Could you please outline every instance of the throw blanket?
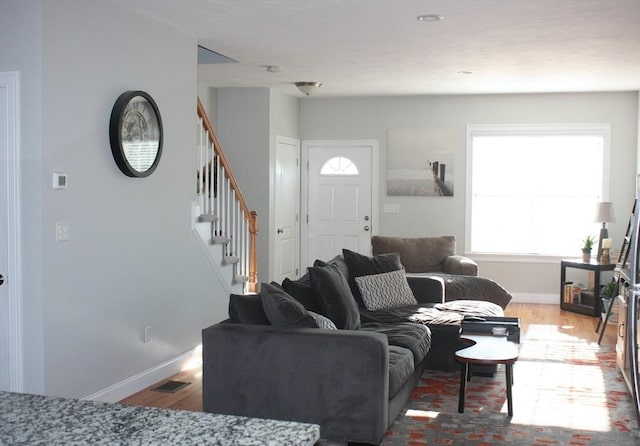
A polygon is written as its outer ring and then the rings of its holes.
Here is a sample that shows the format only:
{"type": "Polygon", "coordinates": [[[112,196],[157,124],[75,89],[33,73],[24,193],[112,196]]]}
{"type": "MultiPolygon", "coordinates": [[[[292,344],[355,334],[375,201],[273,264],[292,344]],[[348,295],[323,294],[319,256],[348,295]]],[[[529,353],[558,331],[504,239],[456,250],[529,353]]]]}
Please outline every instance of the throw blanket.
{"type": "Polygon", "coordinates": [[[407,277],[418,277],[422,276],[438,278],[444,282],[444,289],[445,299],[447,302],[459,300],[487,301],[499,305],[503,310],[508,305],[512,298],[511,294],[504,288],[496,282],[490,279],[476,276],[469,276],[438,273],[407,273],[407,277]]]}
{"type": "Polygon", "coordinates": [[[361,322],[393,323],[396,322],[408,321],[425,325],[460,325],[465,315],[485,317],[491,316],[500,317],[504,316],[504,312],[500,306],[491,302],[470,300],[458,300],[441,304],[427,304],[386,309],[374,311],[360,309],[361,322]]]}

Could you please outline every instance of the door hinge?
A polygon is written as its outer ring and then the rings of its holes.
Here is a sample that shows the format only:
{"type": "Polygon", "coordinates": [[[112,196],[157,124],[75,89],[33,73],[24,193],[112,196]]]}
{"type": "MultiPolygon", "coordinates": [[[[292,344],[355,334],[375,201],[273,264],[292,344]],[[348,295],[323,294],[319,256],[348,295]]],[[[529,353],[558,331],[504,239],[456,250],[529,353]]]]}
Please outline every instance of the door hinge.
{"type": "Polygon", "coordinates": [[[299,271],[298,268],[295,268],[295,275],[298,276],[299,275],[299,271]]]}
{"type": "Polygon", "coordinates": [[[306,223],[309,223],[309,217],[307,213],[306,218],[306,223]]]}

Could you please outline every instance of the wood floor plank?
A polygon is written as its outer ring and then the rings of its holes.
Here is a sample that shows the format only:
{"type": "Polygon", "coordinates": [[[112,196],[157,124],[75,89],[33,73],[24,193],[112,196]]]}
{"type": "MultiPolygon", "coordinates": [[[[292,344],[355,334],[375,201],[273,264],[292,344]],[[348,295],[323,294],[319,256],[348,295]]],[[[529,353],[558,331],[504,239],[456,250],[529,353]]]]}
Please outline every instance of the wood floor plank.
{"type": "MultiPolygon", "coordinates": [[[[528,333],[535,331],[537,337],[548,332],[550,337],[553,333],[562,332],[592,342],[597,342],[597,336],[595,329],[598,319],[588,316],[561,310],[558,305],[511,303],[504,312],[506,316],[519,317],[521,322],[521,339],[526,340],[528,333]],[[531,330],[532,327],[544,327],[544,330],[531,330]]],[[[171,377],[170,380],[186,381],[192,384],[173,393],[164,393],[150,390],[169,380],[165,380],[126,398],[119,402],[125,404],[195,411],[202,411],[202,373],[201,366],[196,366],[192,369],[183,371],[171,377]]],[[[611,348],[615,345],[616,335],[615,325],[609,323],[602,341],[603,346],[611,348]]]]}

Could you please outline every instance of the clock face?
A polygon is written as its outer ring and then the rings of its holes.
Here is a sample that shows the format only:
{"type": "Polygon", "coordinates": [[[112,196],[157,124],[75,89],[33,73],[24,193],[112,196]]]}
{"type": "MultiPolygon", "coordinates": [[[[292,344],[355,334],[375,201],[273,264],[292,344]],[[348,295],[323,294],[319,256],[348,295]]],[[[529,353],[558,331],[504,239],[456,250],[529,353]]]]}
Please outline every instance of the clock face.
{"type": "Polygon", "coordinates": [[[147,93],[140,91],[124,92],[115,103],[112,113],[110,127],[111,148],[118,167],[128,176],[137,177],[147,176],[154,170],[158,163],[162,147],[162,123],[157,106],[153,100],[147,93]]]}

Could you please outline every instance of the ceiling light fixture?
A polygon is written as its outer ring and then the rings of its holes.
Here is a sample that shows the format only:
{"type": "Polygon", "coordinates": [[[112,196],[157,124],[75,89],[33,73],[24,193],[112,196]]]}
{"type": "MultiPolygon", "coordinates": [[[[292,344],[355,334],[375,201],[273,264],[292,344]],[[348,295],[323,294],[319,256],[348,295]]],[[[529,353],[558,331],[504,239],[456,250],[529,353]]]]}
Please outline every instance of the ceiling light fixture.
{"type": "Polygon", "coordinates": [[[316,89],[323,85],[319,82],[312,82],[306,81],[304,82],[295,82],[294,85],[303,93],[308,96],[316,89]]]}
{"type": "Polygon", "coordinates": [[[276,65],[267,65],[266,67],[266,71],[272,73],[279,73],[280,71],[280,67],[276,65]]]}
{"type": "Polygon", "coordinates": [[[443,20],[444,20],[444,16],[436,14],[428,14],[424,15],[417,16],[417,20],[421,22],[437,22],[443,20]]]}
{"type": "Polygon", "coordinates": [[[457,74],[462,75],[471,75],[476,74],[472,71],[466,70],[460,70],[462,71],[458,71],[457,74]]]}

